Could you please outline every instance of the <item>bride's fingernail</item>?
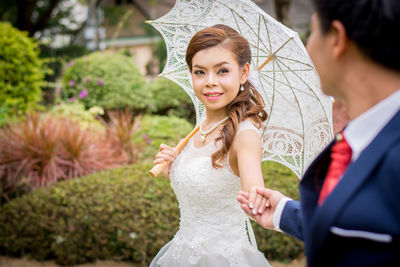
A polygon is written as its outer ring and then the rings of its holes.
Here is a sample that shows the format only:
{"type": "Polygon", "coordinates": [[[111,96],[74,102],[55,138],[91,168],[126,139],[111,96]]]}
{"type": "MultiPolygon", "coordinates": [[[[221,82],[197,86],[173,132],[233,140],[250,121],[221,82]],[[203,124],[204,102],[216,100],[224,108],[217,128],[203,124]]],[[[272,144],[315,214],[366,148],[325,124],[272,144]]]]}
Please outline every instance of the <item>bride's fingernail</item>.
{"type": "Polygon", "coordinates": [[[253,209],[252,212],[255,216],[257,213],[256,209],[253,209]]]}
{"type": "Polygon", "coordinates": [[[258,209],[260,210],[257,212],[262,213],[262,209],[258,209]]]}
{"type": "Polygon", "coordinates": [[[253,208],[253,203],[249,203],[249,206],[252,210],[253,208]]]}

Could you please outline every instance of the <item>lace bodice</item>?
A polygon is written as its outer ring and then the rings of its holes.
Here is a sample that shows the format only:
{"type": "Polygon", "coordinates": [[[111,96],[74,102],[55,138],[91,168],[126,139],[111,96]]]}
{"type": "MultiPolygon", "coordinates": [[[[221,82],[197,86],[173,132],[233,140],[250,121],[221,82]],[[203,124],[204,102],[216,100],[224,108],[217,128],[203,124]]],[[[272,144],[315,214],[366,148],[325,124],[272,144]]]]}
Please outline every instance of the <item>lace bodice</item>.
{"type": "MultiPolygon", "coordinates": [[[[236,200],[237,193],[241,190],[240,179],[230,168],[228,157],[221,168],[216,169],[212,167],[211,156],[221,144],[212,142],[200,148],[195,147],[191,139],[183,150],[172,164],[170,174],[171,185],[175,192],[179,203],[180,213],[180,228],[171,242],[173,247],[173,258],[179,261],[180,253],[191,249],[189,260],[191,264],[196,264],[202,256],[207,253],[205,247],[210,250],[225,257],[230,266],[249,266],[239,257],[235,257],[238,250],[248,250],[252,253],[259,253],[256,248],[249,241],[246,227],[247,217],[236,200]]],[[[239,124],[237,135],[244,130],[252,129],[258,132],[257,128],[250,122],[246,121],[239,124]]]]}

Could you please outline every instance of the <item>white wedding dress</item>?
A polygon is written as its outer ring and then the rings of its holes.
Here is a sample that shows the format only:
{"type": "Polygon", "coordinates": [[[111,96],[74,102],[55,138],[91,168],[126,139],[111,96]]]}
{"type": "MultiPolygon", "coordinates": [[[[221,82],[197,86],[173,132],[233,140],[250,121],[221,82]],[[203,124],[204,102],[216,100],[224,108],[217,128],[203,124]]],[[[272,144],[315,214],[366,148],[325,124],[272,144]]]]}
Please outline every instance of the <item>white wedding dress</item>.
{"type": "MultiPolygon", "coordinates": [[[[180,227],[174,238],[161,249],[151,263],[149,267],[177,267],[198,266],[205,267],[216,266],[220,267],[229,266],[251,267],[256,266],[270,266],[262,253],[257,250],[252,230],[247,217],[236,200],[237,193],[241,190],[239,177],[232,171],[228,163],[228,156],[223,168],[213,169],[211,162],[211,156],[218,148],[213,141],[200,148],[195,147],[191,139],[182,152],[178,156],[171,166],[170,177],[171,185],[178,199],[180,211],[180,227]]],[[[260,132],[250,121],[240,122],[237,134],[245,130],[254,130],[260,132]]]]}

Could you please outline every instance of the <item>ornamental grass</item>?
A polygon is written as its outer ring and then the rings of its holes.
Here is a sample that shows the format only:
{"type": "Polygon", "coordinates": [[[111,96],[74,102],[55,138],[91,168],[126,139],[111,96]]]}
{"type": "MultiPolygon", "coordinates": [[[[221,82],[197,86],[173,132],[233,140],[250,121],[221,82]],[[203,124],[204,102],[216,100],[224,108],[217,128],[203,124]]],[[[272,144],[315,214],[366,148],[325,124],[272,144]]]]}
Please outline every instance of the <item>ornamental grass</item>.
{"type": "Polygon", "coordinates": [[[137,159],[139,155],[140,151],[140,144],[134,144],[132,140],[132,136],[139,126],[139,122],[142,116],[142,113],[135,117],[134,114],[127,109],[124,111],[119,110],[115,111],[108,111],[107,114],[109,118],[108,124],[104,122],[106,127],[106,136],[109,141],[114,148],[116,153],[125,158],[127,163],[134,163],[137,159]]]}
{"type": "Polygon", "coordinates": [[[107,124],[105,132],[89,126],[84,127],[78,122],[65,117],[55,117],[48,114],[29,114],[26,119],[18,123],[7,125],[0,130],[0,183],[1,203],[36,188],[48,186],[59,181],[81,176],[101,170],[113,168],[134,161],[134,157],[138,152],[138,147],[133,147],[127,136],[133,132],[135,124],[132,115],[126,112],[125,115],[112,115],[111,124],[107,124]],[[123,130],[128,130],[123,135],[119,132],[123,130]]]}

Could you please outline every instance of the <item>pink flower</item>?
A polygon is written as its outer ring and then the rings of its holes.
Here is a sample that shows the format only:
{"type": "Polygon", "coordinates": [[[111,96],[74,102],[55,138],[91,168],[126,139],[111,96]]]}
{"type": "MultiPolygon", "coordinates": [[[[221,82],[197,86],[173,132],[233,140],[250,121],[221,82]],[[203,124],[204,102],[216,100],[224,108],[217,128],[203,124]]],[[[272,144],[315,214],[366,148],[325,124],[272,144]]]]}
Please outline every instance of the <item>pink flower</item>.
{"type": "Polygon", "coordinates": [[[102,80],[98,80],[97,84],[100,86],[102,86],[104,84],[102,80]]]}
{"type": "Polygon", "coordinates": [[[147,139],[147,134],[142,134],[142,138],[145,139],[147,139]]]}
{"type": "Polygon", "coordinates": [[[72,67],[70,66],[74,65],[74,61],[71,61],[67,63],[67,67],[72,67]]]}
{"type": "Polygon", "coordinates": [[[75,80],[71,80],[69,83],[70,88],[71,87],[75,86],[75,82],[76,84],[75,80]]]}
{"type": "Polygon", "coordinates": [[[151,143],[151,139],[146,139],[146,143],[149,144],[151,143]]]}
{"type": "Polygon", "coordinates": [[[86,77],[82,80],[86,83],[89,82],[89,77],[86,77]]]}
{"type": "Polygon", "coordinates": [[[88,95],[87,89],[85,87],[85,90],[81,91],[78,96],[80,99],[86,98],[88,95]]]}
{"type": "Polygon", "coordinates": [[[76,98],[73,97],[69,98],[70,103],[71,102],[74,102],[76,100],[74,99],[76,98]]]}

